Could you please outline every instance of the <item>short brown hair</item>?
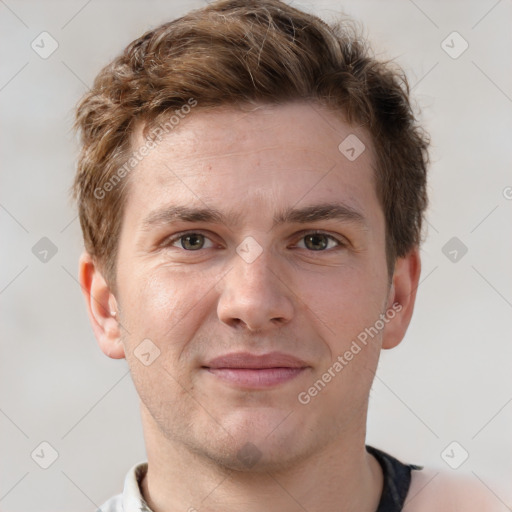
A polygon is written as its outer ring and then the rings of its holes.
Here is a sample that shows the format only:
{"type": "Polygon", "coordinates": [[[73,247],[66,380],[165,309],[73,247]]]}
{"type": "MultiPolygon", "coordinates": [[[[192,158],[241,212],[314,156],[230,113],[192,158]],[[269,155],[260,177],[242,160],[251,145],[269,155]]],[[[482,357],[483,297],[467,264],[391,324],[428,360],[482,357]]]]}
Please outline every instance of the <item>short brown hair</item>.
{"type": "Polygon", "coordinates": [[[133,42],[98,75],[91,90],[83,97],[77,108],[76,126],[81,132],[82,148],[72,192],[78,203],[79,215],[86,249],[102,269],[110,286],[115,288],[116,262],[128,179],[110,188],[108,196],[98,198],[98,193],[126,163],[130,149],[130,138],[135,124],[142,121],[147,125],[173,113],[193,98],[199,108],[260,102],[275,104],[296,100],[315,101],[343,114],[348,122],[363,126],[371,136],[377,159],[376,180],[377,194],[386,219],[386,253],[389,273],[392,277],[396,257],[401,257],[420,244],[423,215],[427,205],[426,172],[428,161],[428,136],[417,123],[410,103],[408,82],[400,67],[375,59],[365,41],[358,36],[349,20],[343,19],[331,27],[315,16],[296,9],[278,0],[221,0],[151,30],[133,42]]]}

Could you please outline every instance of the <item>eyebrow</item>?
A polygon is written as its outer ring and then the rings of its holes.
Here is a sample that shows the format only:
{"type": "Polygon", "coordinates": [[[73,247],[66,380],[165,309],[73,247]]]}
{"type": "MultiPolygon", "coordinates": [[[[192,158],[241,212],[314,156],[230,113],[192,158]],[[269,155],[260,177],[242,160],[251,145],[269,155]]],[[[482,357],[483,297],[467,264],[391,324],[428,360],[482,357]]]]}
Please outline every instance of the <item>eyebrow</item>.
{"type": "MultiPolygon", "coordinates": [[[[273,217],[273,227],[288,223],[296,223],[303,224],[326,220],[335,220],[359,224],[363,227],[367,227],[367,221],[363,214],[346,204],[337,202],[333,203],[324,203],[298,208],[289,207],[273,217]]],[[[169,206],[152,212],[143,220],[141,229],[148,232],[151,228],[170,224],[174,222],[202,222],[229,225],[235,225],[239,223],[240,215],[233,213],[224,214],[220,210],[208,207],[200,208],[181,206],[169,206]]]]}

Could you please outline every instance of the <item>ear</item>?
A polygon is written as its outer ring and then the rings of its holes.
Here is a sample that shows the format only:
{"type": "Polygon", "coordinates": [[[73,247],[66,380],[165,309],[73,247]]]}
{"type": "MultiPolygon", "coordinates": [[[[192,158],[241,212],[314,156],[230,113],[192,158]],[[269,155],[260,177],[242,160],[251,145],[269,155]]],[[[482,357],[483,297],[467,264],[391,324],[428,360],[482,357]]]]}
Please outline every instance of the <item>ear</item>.
{"type": "Polygon", "coordinates": [[[89,253],[85,252],[81,256],[79,262],[79,280],[86,302],[89,317],[95,336],[102,351],[108,356],[115,359],[125,358],[124,348],[121,339],[121,333],[119,324],[116,318],[119,314],[116,300],[102,274],[98,268],[89,253]]]}
{"type": "Polygon", "coordinates": [[[396,347],[402,340],[408,328],[413,312],[418,284],[421,271],[421,262],[419,252],[419,248],[416,247],[408,253],[405,257],[397,258],[391,286],[389,291],[386,311],[390,311],[395,310],[396,314],[387,324],[383,332],[382,348],[387,349],[396,347]]]}

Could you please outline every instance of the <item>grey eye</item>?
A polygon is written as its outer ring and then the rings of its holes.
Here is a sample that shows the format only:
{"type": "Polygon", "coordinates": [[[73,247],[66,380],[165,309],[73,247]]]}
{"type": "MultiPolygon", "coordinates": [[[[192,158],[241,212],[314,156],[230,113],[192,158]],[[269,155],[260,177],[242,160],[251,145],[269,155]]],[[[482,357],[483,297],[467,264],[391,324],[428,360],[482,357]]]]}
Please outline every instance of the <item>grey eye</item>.
{"type": "Polygon", "coordinates": [[[304,236],[302,239],[304,243],[305,248],[314,251],[321,251],[327,248],[335,247],[340,244],[331,236],[326,234],[320,233],[312,233],[304,236]],[[329,243],[334,244],[334,245],[329,246],[329,243]]]}
{"type": "Polygon", "coordinates": [[[201,234],[189,234],[179,237],[178,241],[183,249],[192,251],[202,249],[205,243],[205,236],[201,234]]]}

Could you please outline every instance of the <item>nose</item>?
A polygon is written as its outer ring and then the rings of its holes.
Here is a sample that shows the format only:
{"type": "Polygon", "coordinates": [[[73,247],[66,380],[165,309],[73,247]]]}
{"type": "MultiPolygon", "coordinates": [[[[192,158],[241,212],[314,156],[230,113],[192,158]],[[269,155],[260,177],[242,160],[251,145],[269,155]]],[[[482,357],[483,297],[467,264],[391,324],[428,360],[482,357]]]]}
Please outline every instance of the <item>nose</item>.
{"type": "Polygon", "coordinates": [[[269,250],[265,250],[253,261],[247,261],[235,252],[233,259],[233,266],[221,282],[222,287],[217,308],[218,317],[224,323],[232,327],[243,326],[250,331],[256,332],[283,326],[292,320],[295,309],[294,305],[292,288],[279,273],[277,258],[272,256],[269,250]]]}

